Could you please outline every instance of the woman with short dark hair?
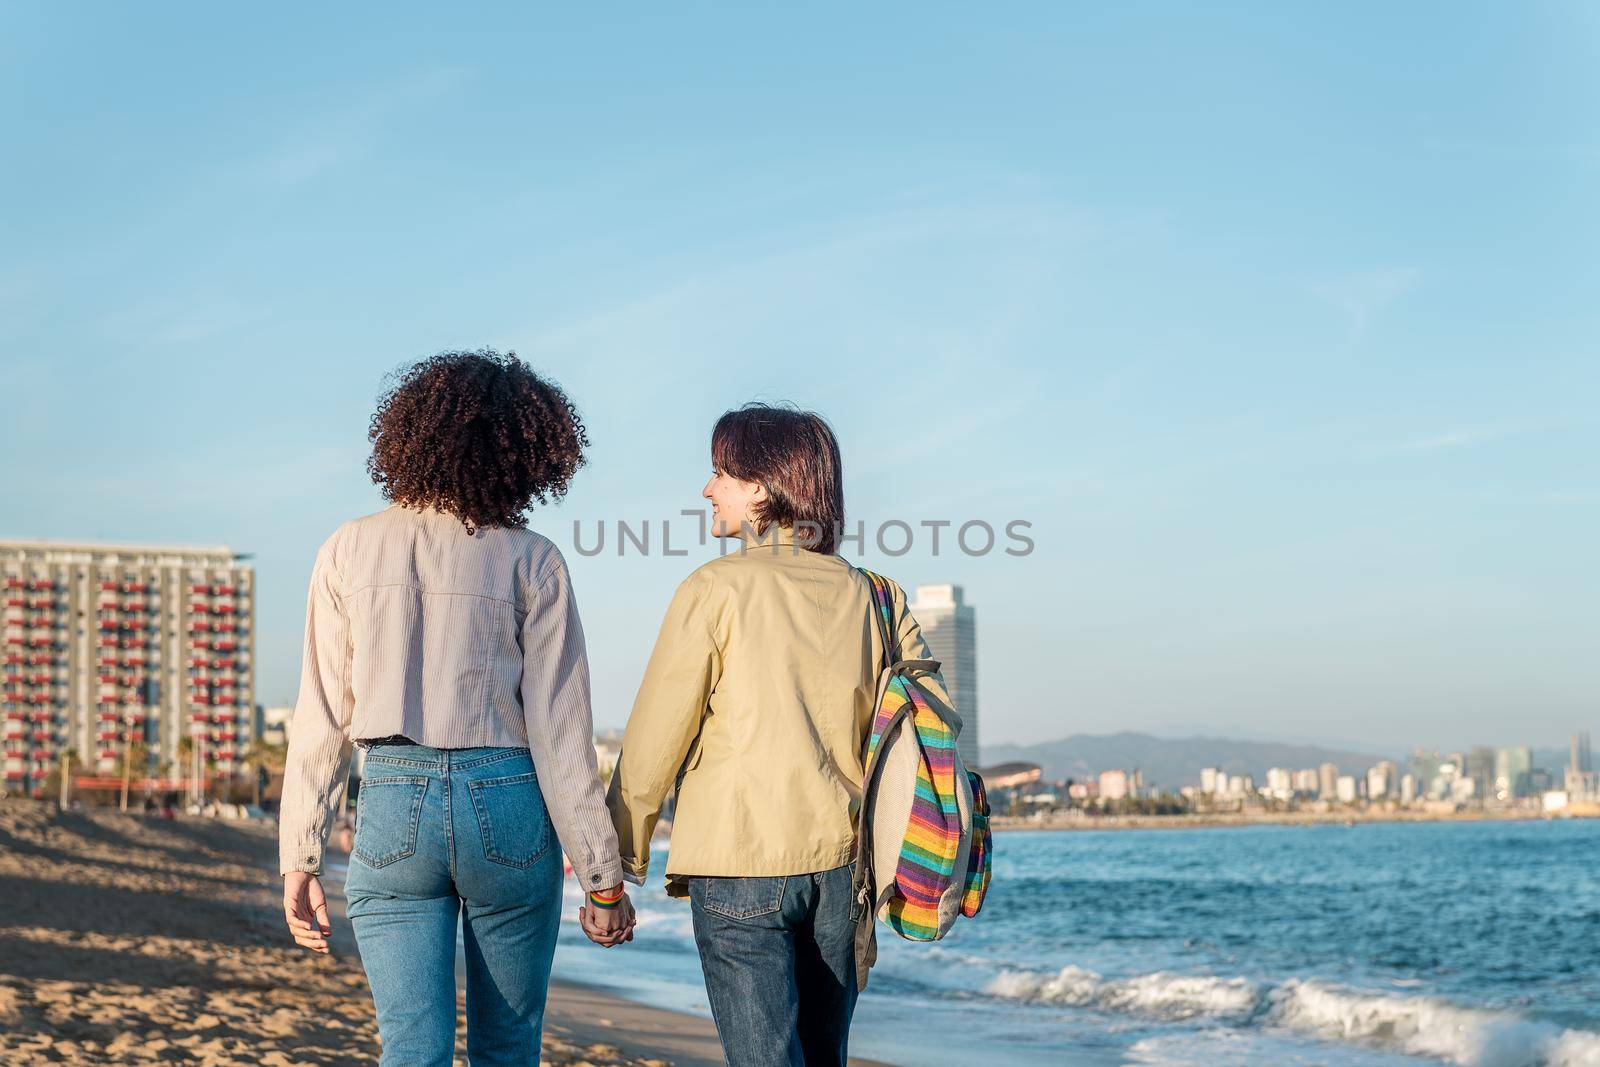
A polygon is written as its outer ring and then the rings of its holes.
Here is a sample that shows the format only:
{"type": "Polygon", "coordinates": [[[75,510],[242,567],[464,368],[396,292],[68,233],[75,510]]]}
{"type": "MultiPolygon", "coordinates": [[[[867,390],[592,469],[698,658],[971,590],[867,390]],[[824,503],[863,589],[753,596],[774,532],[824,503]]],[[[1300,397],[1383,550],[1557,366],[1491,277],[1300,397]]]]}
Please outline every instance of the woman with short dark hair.
{"type": "Polygon", "coordinates": [[[590,898],[580,917],[590,938],[607,947],[631,938],[632,915],[598,777],[583,634],[564,560],[552,541],[526,528],[526,509],[563,496],[589,442],[577,412],[560,388],[507,353],[446,352],[406,368],[371,417],[369,473],[392,506],[340,526],[318,550],[312,573],[300,691],[291,724],[279,830],[286,920],[297,943],[326,954],[331,931],[320,876],[327,835],[341,808],[352,742],[367,751],[346,888],[348,913],[374,997],[385,1064],[449,1065],[455,1042],[457,927],[465,943],[467,1048],[474,1065],[538,1062],[543,1013],[561,906],[562,850],[590,898]]]}
{"type": "MultiPolygon", "coordinates": [[[[842,1067],[847,1061],[848,1031],[856,1000],[855,933],[865,908],[852,892],[852,871],[865,739],[872,725],[876,679],[885,655],[867,578],[836,554],[844,516],[840,450],[828,423],[814,413],[754,404],[723,414],[711,434],[712,475],[701,494],[712,503],[712,532],[738,546],[694,571],[673,595],[632,711],[607,799],[617,831],[625,878],[641,885],[648,871],[650,839],[667,794],[678,789],[671,844],[665,867],[668,896],[688,897],[709,999],[727,1060],[739,1067],[842,1067]]],[[[890,583],[898,623],[893,659],[928,659],[927,647],[898,587],[890,583]]],[[[945,698],[941,678],[932,673],[923,681],[945,698]]]]}

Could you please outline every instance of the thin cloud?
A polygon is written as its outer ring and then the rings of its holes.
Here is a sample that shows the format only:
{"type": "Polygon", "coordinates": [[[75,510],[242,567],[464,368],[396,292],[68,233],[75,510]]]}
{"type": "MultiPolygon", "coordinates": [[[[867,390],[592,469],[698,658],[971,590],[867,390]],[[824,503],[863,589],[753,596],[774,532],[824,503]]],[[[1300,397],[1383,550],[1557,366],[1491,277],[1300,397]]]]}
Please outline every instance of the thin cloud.
{"type": "Polygon", "coordinates": [[[1401,455],[1433,452],[1469,446],[1505,437],[1518,431],[1518,427],[1510,425],[1499,425],[1458,429],[1437,434],[1368,447],[1360,452],[1360,458],[1371,459],[1401,455]]]}
{"type": "Polygon", "coordinates": [[[306,121],[269,155],[255,163],[254,170],[271,184],[298,185],[340,168],[370,153],[386,126],[405,110],[439,99],[454,91],[463,81],[463,72],[456,68],[434,68],[416,76],[364,90],[342,105],[306,121]]]}
{"type": "Polygon", "coordinates": [[[1314,294],[1346,315],[1352,337],[1362,337],[1375,318],[1418,285],[1422,273],[1414,267],[1384,267],[1353,273],[1314,284],[1311,288],[1314,294]]]}

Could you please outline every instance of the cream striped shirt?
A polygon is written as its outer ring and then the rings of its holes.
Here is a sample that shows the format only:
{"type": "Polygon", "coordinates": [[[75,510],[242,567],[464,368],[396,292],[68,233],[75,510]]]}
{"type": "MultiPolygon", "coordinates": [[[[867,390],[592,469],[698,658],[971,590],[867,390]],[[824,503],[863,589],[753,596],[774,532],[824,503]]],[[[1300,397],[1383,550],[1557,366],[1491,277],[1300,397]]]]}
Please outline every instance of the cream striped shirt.
{"type": "Polygon", "coordinates": [[[320,873],[325,841],[343,800],[353,740],[398,735],[430,747],[526,746],[561,845],[584,887],[613,887],[623,879],[615,834],[604,800],[594,747],[588,666],[583,634],[564,559],[552,541],[527,529],[481,529],[469,537],[460,519],[442,511],[391,506],[381,512],[345,523],[328,538],[317,553],[310,585],[300,690],[292,719],[280,817],[280,870],[320,873]]]}

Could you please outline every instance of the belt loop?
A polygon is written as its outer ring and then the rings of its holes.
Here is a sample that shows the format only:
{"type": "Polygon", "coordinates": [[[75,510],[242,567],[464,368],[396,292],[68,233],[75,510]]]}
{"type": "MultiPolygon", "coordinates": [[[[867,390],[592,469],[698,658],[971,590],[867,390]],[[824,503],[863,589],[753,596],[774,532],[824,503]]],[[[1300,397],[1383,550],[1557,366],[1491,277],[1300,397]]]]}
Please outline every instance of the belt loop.
{"type": "Polygon", "coordinates": [[[450,751],[447,749],[441,749],[441,773],[447,777],[451,772],[450,761],[450,751]]]}

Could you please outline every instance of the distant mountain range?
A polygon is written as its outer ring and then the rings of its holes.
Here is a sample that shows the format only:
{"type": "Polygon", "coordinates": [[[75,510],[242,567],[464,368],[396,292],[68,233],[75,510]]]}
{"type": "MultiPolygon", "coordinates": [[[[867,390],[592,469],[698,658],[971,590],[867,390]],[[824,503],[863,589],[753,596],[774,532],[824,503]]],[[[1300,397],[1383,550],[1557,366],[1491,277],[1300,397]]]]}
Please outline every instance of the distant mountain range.
{"type": "Polygon", "coordinates": [[[1362,774],[1380,760],[1394,757],[1308,745],[1198,737],[1175,739],[1130,732],[1107,735],[1073,735],[1059,740],[1028,745],[997,745],[981,749],[985,766],[1014,761],[1038,763],[1046,780],[1083,779],[1109,769],[1141,770],[1147,783],[1173,789],[1199,783],[1202,767],[1219,767],[1231,774],[1250,774],[1263,785],[1268,767],[1284,767],[1293,770],[1334,762],[1344,774],[1362,774]]]}

